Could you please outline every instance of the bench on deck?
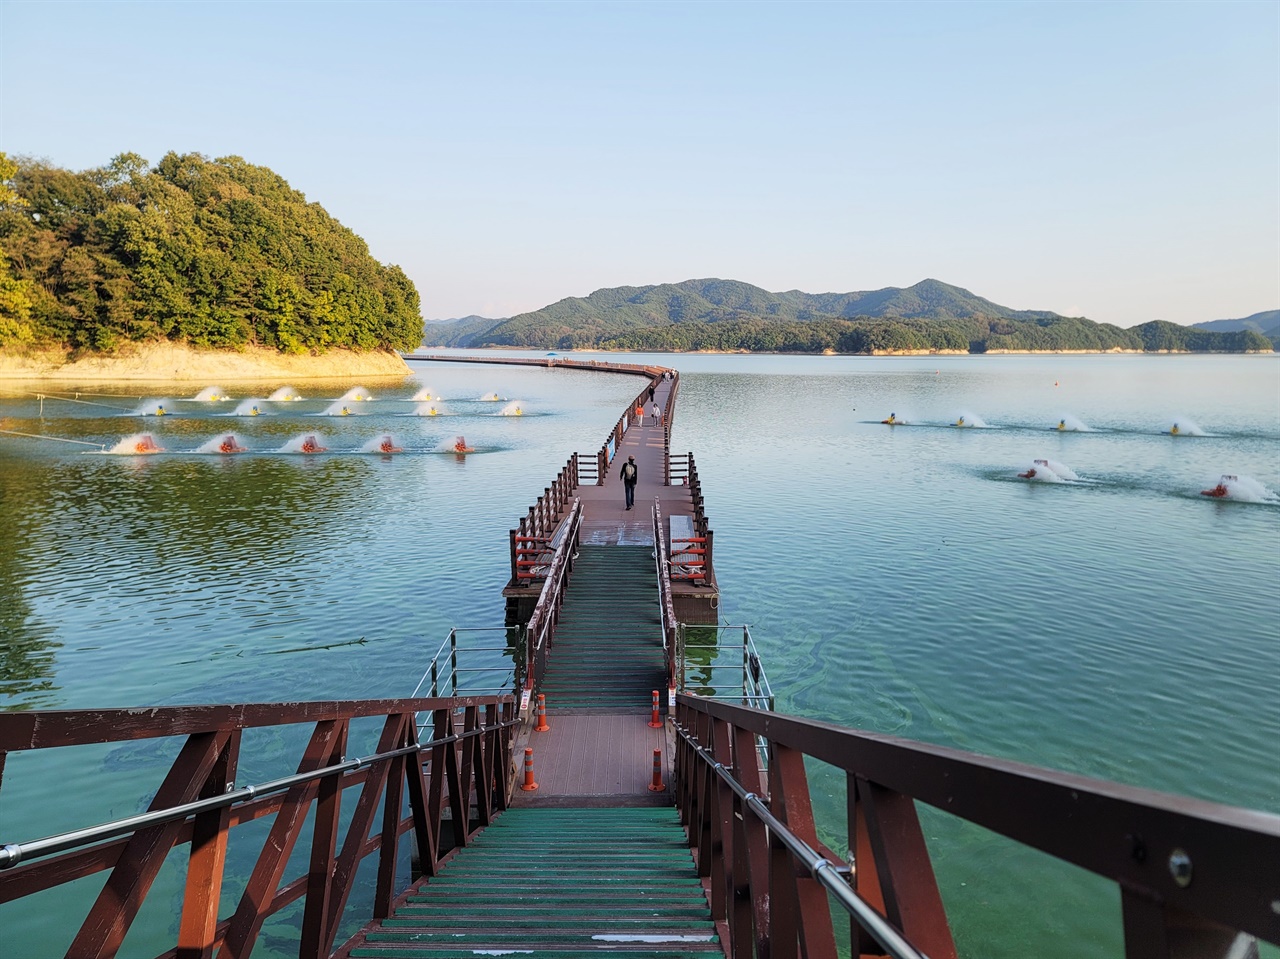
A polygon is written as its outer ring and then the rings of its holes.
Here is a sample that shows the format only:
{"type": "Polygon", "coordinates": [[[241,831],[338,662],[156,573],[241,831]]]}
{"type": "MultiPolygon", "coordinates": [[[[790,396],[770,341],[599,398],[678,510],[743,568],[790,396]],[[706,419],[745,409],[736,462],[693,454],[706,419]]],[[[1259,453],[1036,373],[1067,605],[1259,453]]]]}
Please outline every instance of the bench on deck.
{"type": "Polygon", "coordinates": [[[517,580],[530,580],[545,577],[550,568],[555,552],[566,537],[569,527],[569,517],[565,516],[558,524],[551,537],[517,537],[517,580]]]}
{"type": "Polygon", "coordinates": [[[693,524],[693,518],[688,515],[670,515],[669,520],[670,537],[669,544],[669,560],[672,580],[706,581],[706,557],[705,538],[696,536],[693,524]]]}

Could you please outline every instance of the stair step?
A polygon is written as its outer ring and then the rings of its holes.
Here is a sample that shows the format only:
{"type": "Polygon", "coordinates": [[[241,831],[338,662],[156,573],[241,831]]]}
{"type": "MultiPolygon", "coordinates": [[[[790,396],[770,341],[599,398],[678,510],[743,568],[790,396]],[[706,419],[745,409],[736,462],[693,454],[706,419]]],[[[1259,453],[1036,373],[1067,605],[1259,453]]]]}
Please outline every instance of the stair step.
{"type": "Polygon", "coordinates": [[[676,812],[672,807],[630,807],[626,808],[524,808],[505,811],[443,867],[440,874],[420,882],[393,916],[371,926],[353,943],[349,956],[370,959],[475,959],[479,956],[516,955],[547,959],[575,959],[607,953],[609,959],[709,959],[723,955],[706,896],[676,812]]]}

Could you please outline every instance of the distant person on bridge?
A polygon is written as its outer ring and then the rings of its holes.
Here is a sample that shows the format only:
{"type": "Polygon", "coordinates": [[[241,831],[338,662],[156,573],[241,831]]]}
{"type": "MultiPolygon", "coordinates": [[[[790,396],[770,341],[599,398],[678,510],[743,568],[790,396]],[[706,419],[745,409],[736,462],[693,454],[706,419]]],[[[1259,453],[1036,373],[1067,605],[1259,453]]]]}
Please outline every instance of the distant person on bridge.
{"type": "Polygon", "coordinates": [[[654,425],[660,425],[662,416],[661,410],[658,404],[654,402],[651,410],[654,420],[654,425]]]}
{"type": "Polygon", "coordinates": [[[635,488],[638,478],[638,469],[632,454],[621,468],[620,475],[624,485],[626,506],[626,510],[632,510],[634,503],[635,488]]]}

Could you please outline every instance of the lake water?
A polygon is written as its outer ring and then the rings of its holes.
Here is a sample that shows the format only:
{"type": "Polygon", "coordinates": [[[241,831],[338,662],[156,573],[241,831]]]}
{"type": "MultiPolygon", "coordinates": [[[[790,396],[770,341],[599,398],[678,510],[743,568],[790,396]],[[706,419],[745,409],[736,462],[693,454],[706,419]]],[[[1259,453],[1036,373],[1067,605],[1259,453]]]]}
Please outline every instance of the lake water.
{"type": "MultiPolygon", "coordinates": [[[[610,355],[674,366],[683,373],[672,448],[695,451],[714,531],[723,622],[751,624],[784,711],[1161,790],[1280,813],[1280,356],[980,356],[915,358],[610,355]],[[1224,474],[1239,476],[1225,500],[1200,496],[1224,474]],[[1039,458],[1057,472],[1018,479],[1039,458]],[[910,425],[881,426],[891,411],[910,425]]],[[[0,707],[16,709],[407,696],[449,626],[501,625],[509,530],[574,451],[594,452],[640,381],[601,373],[422,363],[407,383],[298,385],[303,401],[266,402],[275,384],[212,403],[130,386],[89,386],[75,403],[20,394],[33,386],[0,382],[0,428],[59,439],[0,438],[0,707]],[[167,452],[145,458],[100,452],[144,430],[167,452]],[[248,452],[232,457],[194,452],[230,432],[248,452]],[[290,451],[310,432],[330,451],[313,457],[290,451]],[[404,453],[361,452],[389,432],[404,453]],[[433,417],[412,397],[424,389],[443,397],[433,417]],[[446,451],[460,433],[478,452],[460,459],[446,451]],[[262,416],[233,415],[255,397],[262,416]],[[374,401],[340,398],[358,384],[374,401]],[[133,415],[164,401],[167,416],[133,415]],[[357,415],[322,415],[337,402],[357,415]]],[[[940,815],[925,813],[944,896],[965,956],[1112,956],[1121,954],[1118,895],[1112,887],[940,815]]],[[[81,761],[11,756],[0,796],[0,843],[137,811],[166,749],[115,746],[81,761]],[[50,805],[48,792],[70,775],[94,783],[50,805]]],[[[128,940],[139,954],[168,948],[181,868],[174,866],[144,928],[128,940]]],[[[842,848],[843,780],[815,767],[813,784],[826,838],[842,848]]],[[[63,943],[47,916],[66,903],[50,897],[47,913],[0,908],[0,920],[21,942],[63,943]]],[[[286,953],[292,918],[282,915],[263,949],[286,953]]]]}

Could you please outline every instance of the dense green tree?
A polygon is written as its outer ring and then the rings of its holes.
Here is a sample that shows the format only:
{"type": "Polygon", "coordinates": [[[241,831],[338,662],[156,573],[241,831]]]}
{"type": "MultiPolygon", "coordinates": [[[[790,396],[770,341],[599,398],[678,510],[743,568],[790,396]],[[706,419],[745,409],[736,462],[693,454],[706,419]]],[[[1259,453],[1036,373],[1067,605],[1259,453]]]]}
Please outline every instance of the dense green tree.
{"type": "Polygon", "coordinates": [[[271,171],[233,156],[212,160],[198,154],[168,154],[152,169],[139,155],[126,152],[99,169],[76,174],[34,161],[9,161],[0,154],[0,249],[11,264],[12,276],[0,269],[0,343],[21,341],[109,351],[126,342],[167,339],[223,349],[256,344],[294,353],[337,347],[409,350],[421,343],[419,294],[400,268],[376,263],[363,241],[271,171]]]}

